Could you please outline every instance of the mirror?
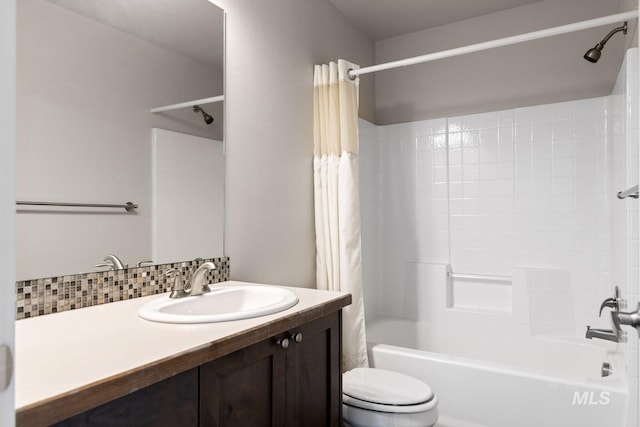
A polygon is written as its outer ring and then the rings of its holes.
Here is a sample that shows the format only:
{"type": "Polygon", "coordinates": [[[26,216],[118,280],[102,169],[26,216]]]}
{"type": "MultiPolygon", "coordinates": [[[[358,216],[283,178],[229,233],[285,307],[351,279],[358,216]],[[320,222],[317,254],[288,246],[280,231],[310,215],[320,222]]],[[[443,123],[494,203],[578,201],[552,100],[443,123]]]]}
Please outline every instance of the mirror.
{"type": "Polygon", "coordinates": [[[17,205],[16,209],[17,281],[104,270],[108,267],[93,267],[110,254],[114,254],[130,267],[150,259],[154,264],[223,256],[223,102],[200,104],[212,121],[191,106],[158,113],[151,113],[152,108],[223,95],[224,11],[206,0],[24,0],[18,2],[17,150],[16,197],[17,201],[121,205],[131,201],[139,207],[129,212],[122,208],[17,205]]]}

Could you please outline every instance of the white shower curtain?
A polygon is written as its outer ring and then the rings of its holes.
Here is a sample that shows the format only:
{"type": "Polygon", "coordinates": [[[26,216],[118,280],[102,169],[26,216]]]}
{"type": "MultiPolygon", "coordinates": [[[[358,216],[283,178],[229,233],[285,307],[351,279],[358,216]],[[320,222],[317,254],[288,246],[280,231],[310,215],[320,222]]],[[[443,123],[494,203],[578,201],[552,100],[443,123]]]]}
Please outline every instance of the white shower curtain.
{"type": "Polygon", "coordinates": [[[344,309],[342,331],[343,371],[368,366],[365,332],[362,280],[359,185],[358,134],[358,93],[359,79],[351,81],[347,75],[348,69],[358,69],[356,65],[340,59],[337,64],[332,62],[328,65],[316,65],[314,72],[314,188],[315,210],[317,289],[351,292],[353,303],[344,309]]]}

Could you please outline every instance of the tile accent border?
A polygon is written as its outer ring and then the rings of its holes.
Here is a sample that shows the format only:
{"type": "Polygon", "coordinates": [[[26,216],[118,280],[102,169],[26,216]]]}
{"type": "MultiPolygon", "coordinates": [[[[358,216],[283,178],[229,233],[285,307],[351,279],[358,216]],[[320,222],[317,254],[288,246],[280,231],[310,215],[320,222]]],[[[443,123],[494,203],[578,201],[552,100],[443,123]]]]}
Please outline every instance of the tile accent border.
{"type": "Polygon", "coordinates": [[[172,282],[164,273],[172,268],[180,270],[184,284],[190,275],[190,271],[206,261],[213,261],[218,268],[207,273],[207,278],[211,284],[229,280],[229,256],[199,260],[124,269],[61,276],[16,282],[16,320],[55,313],[114,302],[168,292],[172,282]]]}

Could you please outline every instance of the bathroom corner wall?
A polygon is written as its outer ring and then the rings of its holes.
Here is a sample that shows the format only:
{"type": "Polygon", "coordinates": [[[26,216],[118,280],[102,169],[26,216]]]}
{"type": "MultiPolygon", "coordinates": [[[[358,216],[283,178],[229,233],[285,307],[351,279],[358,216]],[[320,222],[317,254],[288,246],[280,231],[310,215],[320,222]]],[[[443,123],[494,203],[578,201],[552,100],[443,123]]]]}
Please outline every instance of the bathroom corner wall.
{"type": "Polygon", "coordinates": [[[484,326],[508,333],[583,337],[585,325],[609,327],[608,319],[597,319],[599,303],[612,294],[614,284],[637,282],[637,229],[630,228],[637,218],[632,201],[618,201],[614,193],[637,183],[637,119],[619,124],[611,118],[617,114],[637,114],[629,103],[634,89],[623,85],[618,95],[537,106],[379,127],[361,134],[361,167],[365,292],[368,318],[378,315],[406,317],[408,301],[423,298],[422,319],[431,310],[430,321],[471,320],[475,328],[484,326]],[[510,282],[492,283],[488,280],[448,280],[445,268],[437,281],[436,266],[444,266],[454,273],[507,276],[510,282]],[[368,270],[372,264],[380,269],[374,273],[368,270]],[[636,236],[618,241],[615,236],[636,236]],[[376,229],[377,237],[366,237],[376,229]],[[629,278],[618,278],[613,270],[629,278]],[[377,244],[377,252],[367,246],[377,244]],[[624,269],[628,260],[631,270],[624,269]],[[373,159],[375,167],[366,164],[373,159]]]}
{"type": "MultiPolygon", "coordinates": [[[[214,0],[227,11],[226,54],[226,157],[225,254],[234,259],[233,279],[315,288],[315,243],[312,160],[313,156],[313,65],[343,58],[364,66],[374,63],[374,44],[328,1],[308,0],[214,0]]],[[[362,76],[360,89],[360,116],[374,122],[373,76],[362,76]]]]}

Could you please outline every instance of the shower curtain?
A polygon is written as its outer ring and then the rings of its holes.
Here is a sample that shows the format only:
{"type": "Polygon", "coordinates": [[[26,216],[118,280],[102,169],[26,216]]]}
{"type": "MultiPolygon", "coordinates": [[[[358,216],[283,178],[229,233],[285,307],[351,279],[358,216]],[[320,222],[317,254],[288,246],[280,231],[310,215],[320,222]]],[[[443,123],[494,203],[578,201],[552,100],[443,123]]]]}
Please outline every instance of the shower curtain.
{"type": "Polygon", "coordinates": [[[352,296],[352,304],[343,310],[342,329],[343,371],[368,366],[365,332],[362,280],[359,186],[358,139],[358,93],[359,79],[350,80],[347,74],[349,69],[358,69],[356,65],[340,59],[337,64],[332,62],[328,65],[316,65],[314,72],[314,190],[315,210],[317,289],[350,292],[352,296]]]}

